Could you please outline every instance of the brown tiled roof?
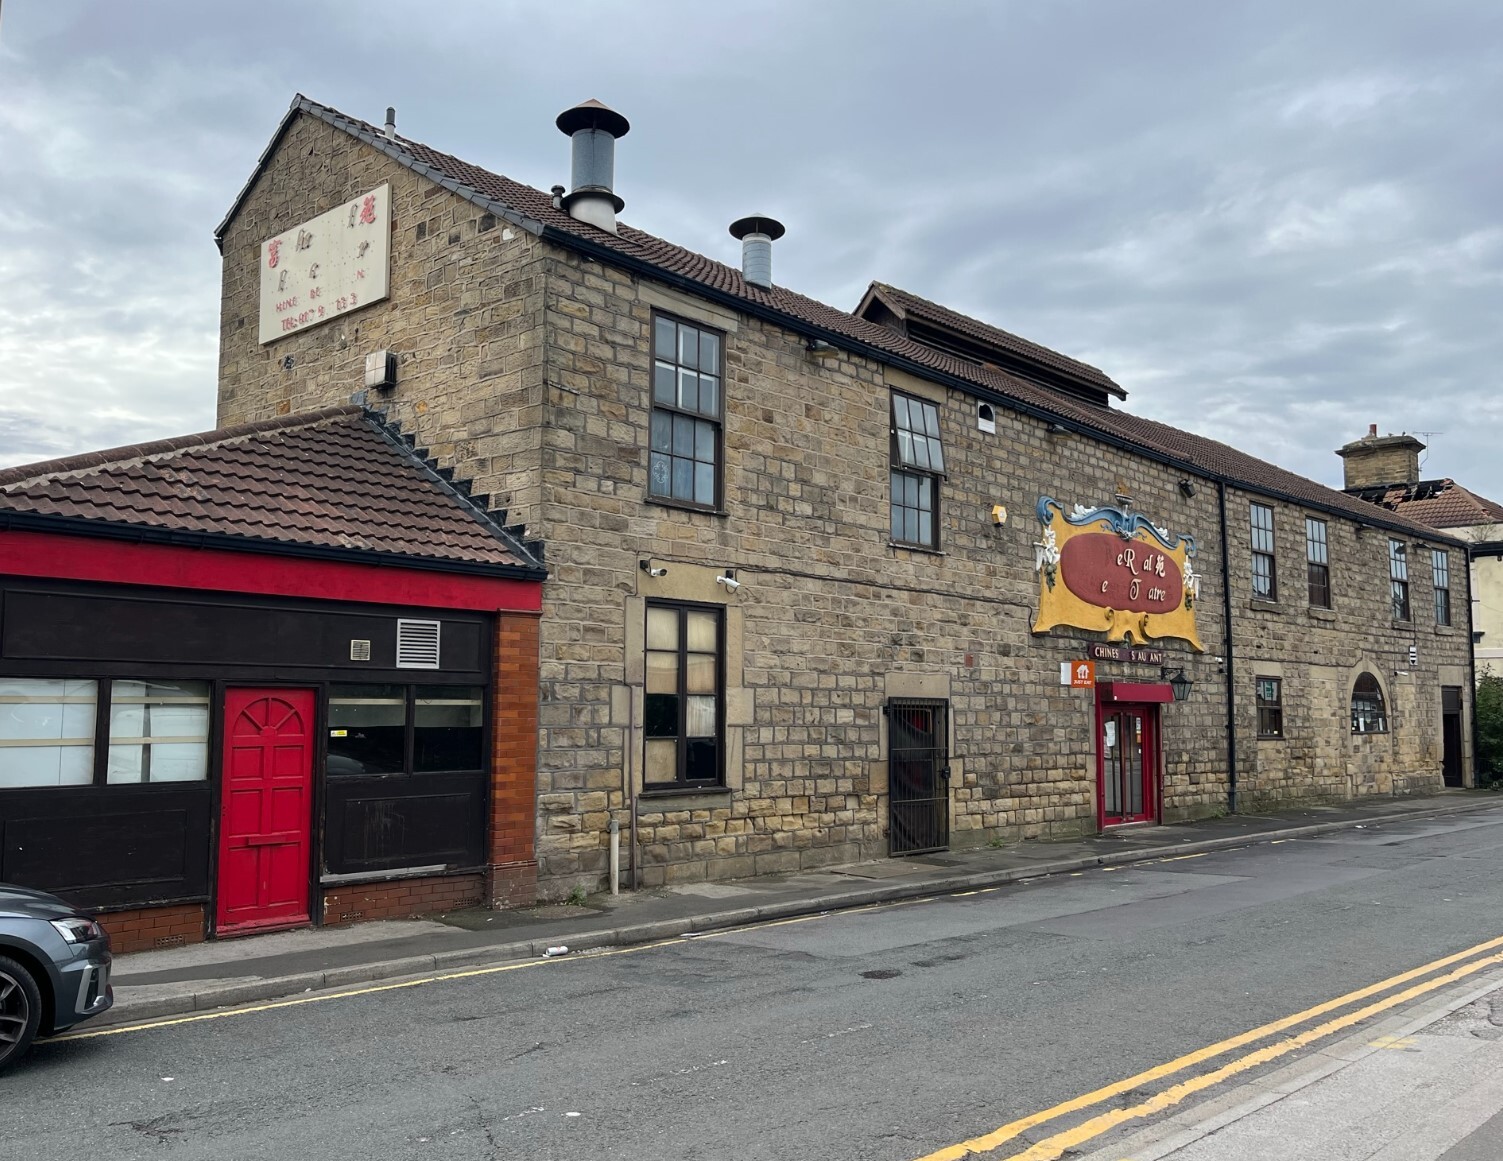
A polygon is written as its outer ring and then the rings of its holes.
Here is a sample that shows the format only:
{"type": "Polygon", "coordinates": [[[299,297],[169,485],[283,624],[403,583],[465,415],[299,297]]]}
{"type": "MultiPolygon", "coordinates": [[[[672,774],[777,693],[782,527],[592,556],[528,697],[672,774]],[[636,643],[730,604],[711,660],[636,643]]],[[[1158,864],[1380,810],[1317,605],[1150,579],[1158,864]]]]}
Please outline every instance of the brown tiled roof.
{"type": "Polygon", "coordinates": [[[1031,361],[1125,399],[1127,393],[1101,370],[1006,331],[885,283],[872,282],[866,296],[877,298],[901,317],[914,319],[957,332],[981,343],[999,348],[1023,359],[1031,361]]]}
{"type": "MultiPolygon", "coordinates": [[[[1050,419],[1253,490],[1268,492],[1365,521],[1425,534],[1431,529],[1392,513],[1375,514],[1373,506],[1214,441],[1119,411],[1092,405],[993,367],[981,365],[919,343],[889,328],[779,286],[764,288],[744,282],[740,270],[621,223],[615,235],[553,208],[551,195],[401,136],[389,139],[376,127],[298,95],[261,157],[258,165],[215,235],[220,240],[295,117],[305,113],[344,131],[459,195],[541,236],[645,266],[662,275],[688,281],[711,296],[726,298],[750,311],[773,314],[796,330],[801,322],[823,337],[848,342],[852,348],[902,366],[928,371],[986,397],[1050,419]]],[[[1094,370],[1058,354],[1053,356],[1074,366],[1094,370]]],[[[972,325],[1006,335],[971,319],[972,325]]]]}
{"type": "Polygon", "coordinates": [[[115,530],[123,526],[255,546],[293,547],[304,552],[367,553],[467,571],[478,568],[504,575],[543,575],[538,561],[490,516],[428,467],[407,445],[359,407],[347,406],[0,470],[0,524],[13,515],[67,520],[86,532],[91,521],[115,530]]]}
{"type": "Polygon", "coordinates": [[[1432,528],[1443,529],[1503,523],[1503,506],[1476,494],[1447,478],[1407,484],[1380,485],[1350,489],[1349,494],[1432,528]]]}

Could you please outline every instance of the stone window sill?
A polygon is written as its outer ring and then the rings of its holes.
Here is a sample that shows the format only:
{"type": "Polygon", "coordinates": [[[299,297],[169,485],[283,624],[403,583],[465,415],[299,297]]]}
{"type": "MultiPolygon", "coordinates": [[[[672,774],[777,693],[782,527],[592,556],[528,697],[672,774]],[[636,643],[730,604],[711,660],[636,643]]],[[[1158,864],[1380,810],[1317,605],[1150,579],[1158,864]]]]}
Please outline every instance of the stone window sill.
{"type": "Polygon", "coordinates": [[[1283,606],[1277,601],[1254,597],[1250,601],[1249,606],[1252,610],[1273,613],[1283,613],[1283,606]]]}
{"type": "Polygon", "coordinates": [[[683,797],[704,795],[729,797],[732,793],[730,788],[723,786],[687,786],[683,787],[674,787],[645,789],[637,796],[642,800],[674,799],[683,797]]]}
{"type": "Polygon", "coordinates": [[[889,540],[888,545],[889,549],[900,550],[931,556],[942,557],[947,555],[944,550],[920,545],[894,541],[889,540]]]}
{"type": "Polygon", "coordinates": [[[1328,622],[1335,622],[1338,618],[1335,610],[1317,606],[1313,606],[1308,609],[1309,616],[1313,619],[1328,622]]]}
{"type": "Polygon", "coordinates": [[[668,811],[701,809],[708,810],[729,808],[734,792],[727,786],[701,786],[697,787],[676,787],[645,790],[638,794],[639,809],[648,814],[668,811]]]}
{"type": "Polygon", "coordinates": [[[676,502],[670,499],[650,495],[644,498],[646,503],[653,506],[672,510],[672,511],[713,517],[728,518],[730,512],[723,508],[710,508],[689,504],[676,502]]]}
{"type": "Polygon", "coordinates": [[[1455,626],[1448,626],[1436,625],[1433,630],[1437,636],[1449,636],[1456,635],[1458,631],[1455,626]]]}

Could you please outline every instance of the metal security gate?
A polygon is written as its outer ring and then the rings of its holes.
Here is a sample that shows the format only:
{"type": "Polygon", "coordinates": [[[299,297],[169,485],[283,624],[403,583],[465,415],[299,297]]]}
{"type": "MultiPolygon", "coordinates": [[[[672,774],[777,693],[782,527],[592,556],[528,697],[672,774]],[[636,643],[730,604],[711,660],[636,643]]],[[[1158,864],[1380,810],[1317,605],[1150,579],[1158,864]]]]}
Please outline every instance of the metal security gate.
{"type": "Polygon", "coordinates": [[[889,752],[890,854],[895,856],[947,849],[949,839],[949,771],[947,741],[947,701],[890,699],[885,709],[888,720],[889,752]]]}

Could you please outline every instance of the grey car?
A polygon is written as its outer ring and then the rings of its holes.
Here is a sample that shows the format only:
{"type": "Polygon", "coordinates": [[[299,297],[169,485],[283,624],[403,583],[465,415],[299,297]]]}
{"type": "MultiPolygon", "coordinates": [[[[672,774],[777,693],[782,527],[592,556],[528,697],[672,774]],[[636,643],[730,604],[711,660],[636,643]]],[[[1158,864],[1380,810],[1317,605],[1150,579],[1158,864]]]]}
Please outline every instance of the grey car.
{"type": "Polygon", "coordinates": [[[36,1036],[55,1034],[108,1009],[114,1001],[110,975],[112,959],[108,936],[93,918],[57,897],[36,890],[0,883],[0,1072],[22,1056],[36,1036]]]}

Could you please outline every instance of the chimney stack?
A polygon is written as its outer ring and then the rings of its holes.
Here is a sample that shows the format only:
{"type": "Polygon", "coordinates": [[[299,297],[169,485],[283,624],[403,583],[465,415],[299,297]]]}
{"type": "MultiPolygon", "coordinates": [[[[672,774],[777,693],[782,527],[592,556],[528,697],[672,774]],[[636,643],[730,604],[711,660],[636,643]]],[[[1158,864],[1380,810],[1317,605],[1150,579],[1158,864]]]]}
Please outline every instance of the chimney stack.
{"type": "Polygon", "coordinates": [[[630,128],[627,119],[595,100],[589,100],[560,114],[556,122],[558,129],[572,139],[571,191],[562,199],[562,207],[573,217],[613,233],[618,229],[615,216],[624,206],[624,201],[613,192],[614,156],[615,140],[626,135],[630,128]]]}
{"type": "Polygon", "coordinates": [[[1373,486],[1411,484],[1419,482],[1419,455],[1426,446],[1414,436],[1408,434],[1377,436],[1377,424],[1371,424],[1367,435],[1345,445],[1336,452],[1344,460],[1344,487],[1348,490],[1373,486]]]}
{"type": "Polygon", "coordinates": [[[780,222],[764,215],[752,215],[733,222],[729,228],[731,235],[743,242],[742,272],[744,280],[749,284],[766,289],[772,289],[772,243],[784,235],[786,229],[780,222]]]}
{"type": "Polygon", "coordinates": [[[386,111],[386,117],[383,129],[386,139],[395,139],[396,133],[396,111],[394,107],[388,107],[386,111]]]}

